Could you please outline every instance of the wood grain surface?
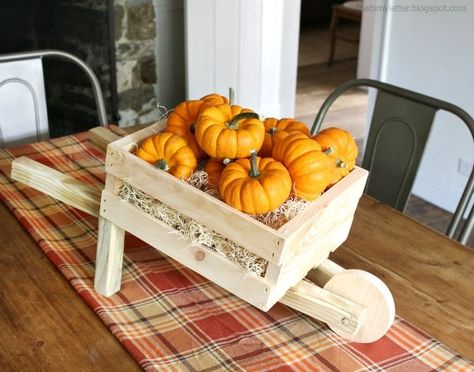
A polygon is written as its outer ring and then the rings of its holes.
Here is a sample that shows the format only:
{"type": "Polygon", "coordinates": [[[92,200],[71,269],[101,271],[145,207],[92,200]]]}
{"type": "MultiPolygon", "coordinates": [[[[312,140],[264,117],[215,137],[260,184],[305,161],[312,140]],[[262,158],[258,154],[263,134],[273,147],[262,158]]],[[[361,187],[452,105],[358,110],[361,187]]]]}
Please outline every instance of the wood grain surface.
{"type": "Polygon", "coordinates": [[[68,283],[6,207],[0,202],[0,273],[0,371],[7,371],[73,370],[102,371],[131,371],[140,370],[139,366],[123,348],[102,322],[68,283]]]}

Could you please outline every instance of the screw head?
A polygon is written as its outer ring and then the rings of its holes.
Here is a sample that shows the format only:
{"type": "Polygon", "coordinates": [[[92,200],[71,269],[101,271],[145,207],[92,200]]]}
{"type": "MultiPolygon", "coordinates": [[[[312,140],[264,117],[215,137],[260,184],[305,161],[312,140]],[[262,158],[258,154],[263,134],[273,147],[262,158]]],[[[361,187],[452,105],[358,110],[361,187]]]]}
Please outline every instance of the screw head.
{"type": "Polygon", "coordinates": [[[201,261],[204,260],[205,256],[205,253],[201,251],[197,251],[194,256],[197,261],[201,261]]]}

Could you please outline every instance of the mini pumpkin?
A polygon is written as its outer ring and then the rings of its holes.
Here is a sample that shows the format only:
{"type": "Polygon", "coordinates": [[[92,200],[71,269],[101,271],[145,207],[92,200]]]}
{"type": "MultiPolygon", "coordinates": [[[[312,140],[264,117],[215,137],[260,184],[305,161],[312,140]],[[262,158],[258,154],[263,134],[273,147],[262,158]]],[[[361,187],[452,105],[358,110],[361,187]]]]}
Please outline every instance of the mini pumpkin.
{"type": "Polygon", "coordinates": [[[199,160],[206,156],[205,152],[200,148],[195,139],[194,132],[195,134],[195,124],[199,116],[203,109],[216,105],[229,102],[226,97],[216,94],[211,94],[205,96],[198,100],[191,100],[185,101],[177,105],[173,111],[169,115],[167,121],[167,126],[166,131],[176,134],[184,138],[195,154],[196,158],[199,160]]]}
{"type": "Polygon", "coordinates": [[[220,104],[229,103],[229,99],[224,96],[217,94],[213,93],[202,97],[199,99],[204,102],[204,104],[203,109],[207,107],[219,105],[220,104]]]}
{"type": "Polygon", "coordinates": [[[208,183],[213,186],[218,186],[222,171],[223,171],[227,164],[228,164],[232,161],[229,159],[217,159],[211,158],[206,164],[204,171],[207,173],[208,177],[208,183]]]}
{"type": "Polygon", "coordinates": [[[327,155],[334,160],[336,169],[335,178],[332,183],[336,182],[340,179],[345,176],[355,167],[355,163],[358,155],[358,147],[352,135],[348,131],[338,128],[331,127],[323,130],[313,137],[318,143],[327,155]]]}
{"type": "Polygon", "coordinates": [[[272,151],[272,157],[285,165],[289,172],[293,182],[296,195],[306,200],[311,201],[316,199],[330,184],[334,177],[334,168],[332,160],[322,151],[318,143],[314,140],[301,133],[291,133],[287,137],[276,143],[272,151]]]}
{"type": "Polygon", "coordinates": [[[309,129],[307,127],[304,123],[295,119],[287,118],[282,119],[270,118],[266,118],[264,122],[265,130],[265,136],[263,144],[258,154],[263,157],[271,156],[272,149],[275,143],[281,139],[285,137],[290,133],[295,132],[299,132],[304,134],[309,137],[310,135],[309,129]]]}
{"type": "Polygon", "coordinates": [[[219,184],[220,198],[233,207],[245,213],[254,215],[266,213],[279,207],[287,199],[291,192],[292,182],[288,171],[282,163],[278,162],[271,158],[260,158],[256,156],[256,151],[253,151],[250,159],[239,159],[232,163],[228,164],[222,172],[219,184]]]}
{"type": "Polygon", "coordinates": [[[200,147],[212,158],[227,158],[232,159],[248,157],[251,150],[254,149],[258,151],[261,147],[264,139],[264,126],[258,115],[254,112],[236,105],[223,104],[207,108],[202,112],[196,124],[196,129],[195,136],[200,147]]]}
{"type": "Polygon", "coordinates": [[[197,160],[192,150],[187,144],[185,140],[181,137],[172,133],[166,132],[162,132],[146,139],[138,148],[136,152],[137,156],[160,169],[165,171],[179,178],[188,178],[197,167],[197,160]]]}

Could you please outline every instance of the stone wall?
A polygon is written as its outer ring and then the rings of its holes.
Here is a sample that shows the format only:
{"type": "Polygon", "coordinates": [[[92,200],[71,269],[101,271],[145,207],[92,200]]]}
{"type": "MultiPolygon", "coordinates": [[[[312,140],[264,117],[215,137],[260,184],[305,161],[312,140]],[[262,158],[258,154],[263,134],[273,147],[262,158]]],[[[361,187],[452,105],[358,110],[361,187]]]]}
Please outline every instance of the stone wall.
{"type": "MultiPolygon", "coordinates": [[[[124,126],[153,121],[159,117],[157,106],[157,54],[155,9],[153,0],[39,0],[17,1],[12,0],[5,12],[0,11],[0,34],[7,38],[6,42],[0,44],[0,53],[6,53],[40,49],[59,49],[72,53],[85,61],[93,69],[99,80],[104,96],[110,123],[119,123],[124,126]]],[[[82,71],[73,64],[47,58],[43,61],[46,89],[50,132],[53,137],[86,130],[98,125],[98,120],[94,98],[89,81],[82,71]]]]}
{"type": "Polygon", "coordinates": [[[156,37],[155,12],[152,0],[114,0],[115,8],[115,35],[117,84],[118,100],[118,106],[121,126],[125,126],[153,121],[159,117],[156,107],[156,91],[157,87],[156,64],[156,37]]]}
{"type": "MultiPolygon", "coordinates": [[[[112,113],[113,109],[111,99],[111,81],[108,17],[107,0],[9,0],[0,11],[0,34],[2,38],[0,45],[0,53],[11,53],[42,49],[59,49],[74,54],[88,63],[97,75],[103,91],[110,122],[116,119],[112,113]]],[[[52,137],[86,130],[99,124],[91,86],[84,72],[73,64],[48,57],[43,60],[50,133],[52,137]]]]}

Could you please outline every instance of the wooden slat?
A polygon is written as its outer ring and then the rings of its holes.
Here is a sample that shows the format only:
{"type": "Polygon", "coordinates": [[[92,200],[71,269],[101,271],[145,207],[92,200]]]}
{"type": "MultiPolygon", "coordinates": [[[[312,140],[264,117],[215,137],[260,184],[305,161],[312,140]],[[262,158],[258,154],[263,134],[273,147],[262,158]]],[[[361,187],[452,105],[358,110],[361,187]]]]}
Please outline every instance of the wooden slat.
{"type": "Polygon", "coordinates": [[[122,130],[122,136],[112,132],[104,127],[96,127],[88,130],[88,141],[95,147],[103,152],[106,152],[107,145],[112,142],[117,140],[123,136],[124,136],[128,133],[122,130]]]}
{"type": "Polygon", "coordinates": [[[104,191],[102,196],[101,215],[152,246],[157,248],[161,252],[200,274],[255,306],[263,310],[268,310],[273,304],[267,303],[267,298],[272,286],[265,279],[245,272],[240,266],[231,262],[218,253],[208,249],[193,245],[191,241],[181,238],[172,228],[148,215],[124,201],[117,199],[114,195],[104,191]]]}
{"type": "MultiPolygon", "coordinates": [[[[367,171],[359,167],[355,167],[352,171],[320,196],[315,202],[313,202],[311,207],[306,209],[280,228],[278,231],[286,237],[292,236],[299,231],[307,229],[307,224],[311,224],[316,219],[321,218],[321,210],[327,209],[334,201],[339,202],[342,195],[347,200],[359,200],[363,192],[368,175],[367,171]]],[[[325,214],[325,218],[329,217],[325,214]]]]}
{"type": "Polygon", "coordinates": [[[322,238],[316,241],[314,246],[305,253],[295,257],[279,270],[275,289],[271,295],[271,300],[276,301],[283,296],[288,289],[303,279],[308,273],[313,266],[318,264],[326,259],[332,251],[336,250],[345,239],[349,231],[352,221],[352,216],[350,219],[334,228],[331,234],[324,235],[322,238]]]}
{"type": "Polygon", "coordinates": [[[100,191],[95,188],[77,180],[70,176],[61,173],[40,163],[25,157],[20,157],[12,162],[11,178],[46,194],[54,198],[83,211],[97,217],[100,205],[100,191]]]}
{"type": "Polygon", "coordinates": [[[118,147],[127,151],[131,151],[135,149],[138,144],[144,139],[148,137],[158,133],[162,131],[166,128],[166,120],[160,120],[137,131],[131,133],[125,137],[115,141],[114,145],[118,147]]]}
{"type": "Polygon", "coordinates": [[[314,208],[308,208],[302,213],[303,217],[299,215],[289,222],[291,225],[286,233],[286,247],[283,265],[276,267],[270,262],[268,272],[276,282],[276,286],[271,295],[272,300],[277,299],[284,295],[287,289],[293,286],[306,276],[309,271],[327,258],[330,253],[338,248],[346,239],[349,233],[357,204],[364,188],[367,172],[363,170],[356,169],[355,174],[348,174],[354,179],[343,180],[346,184],[329,191],[336,195],[322,195],[320,205],[315,203],[314,208]]]}

